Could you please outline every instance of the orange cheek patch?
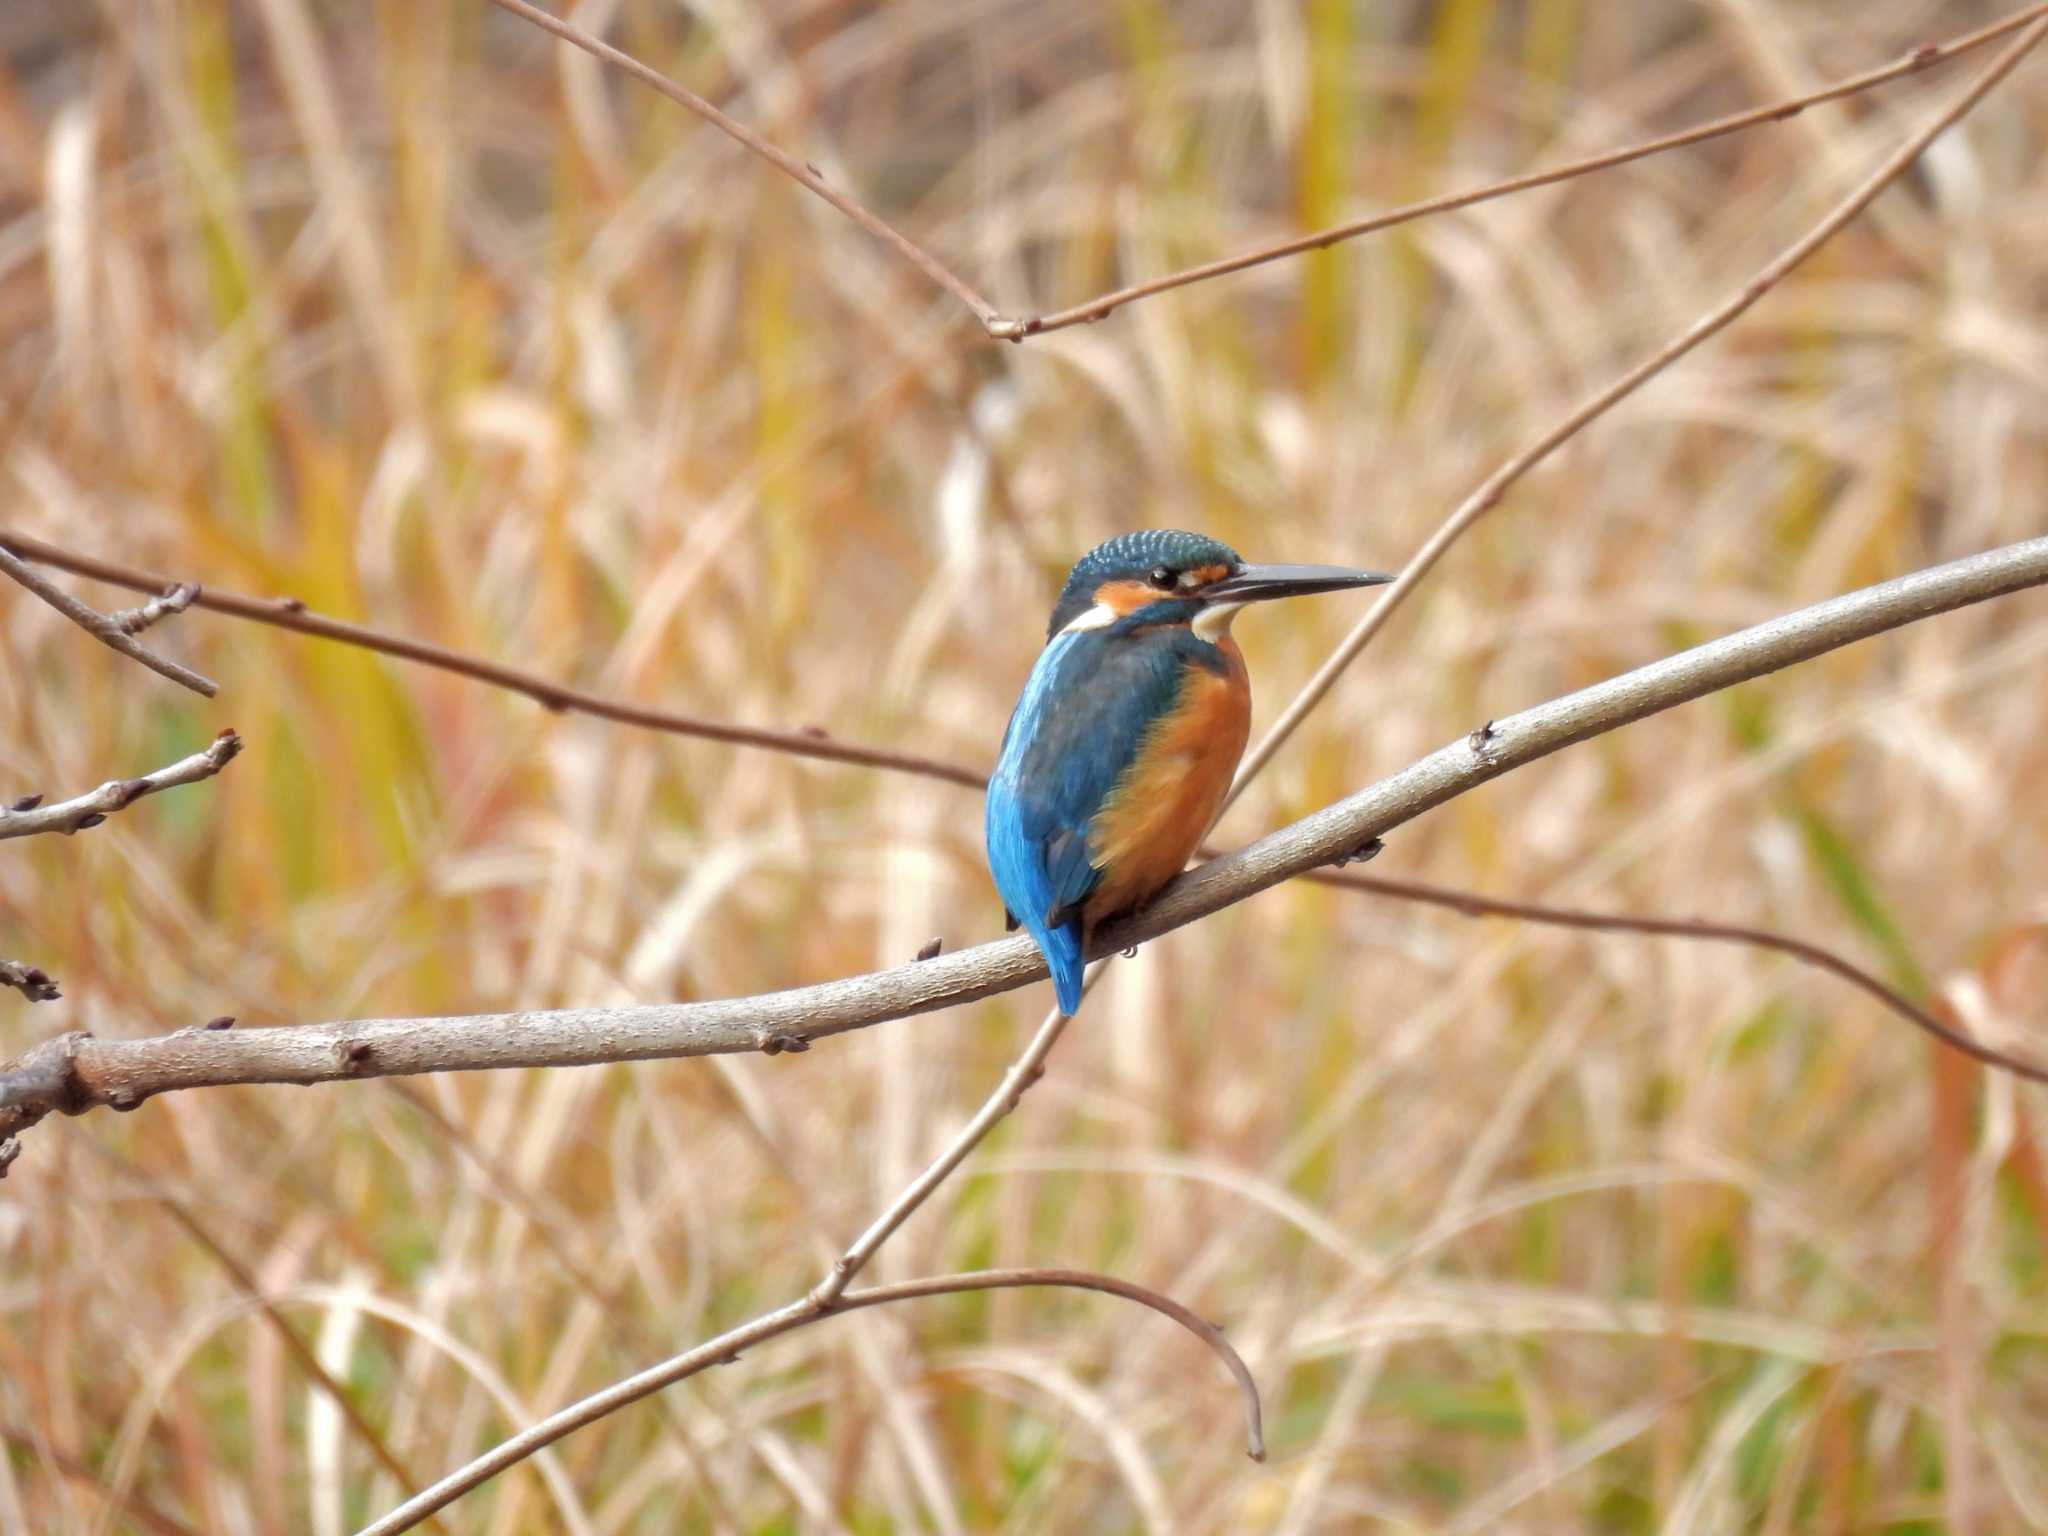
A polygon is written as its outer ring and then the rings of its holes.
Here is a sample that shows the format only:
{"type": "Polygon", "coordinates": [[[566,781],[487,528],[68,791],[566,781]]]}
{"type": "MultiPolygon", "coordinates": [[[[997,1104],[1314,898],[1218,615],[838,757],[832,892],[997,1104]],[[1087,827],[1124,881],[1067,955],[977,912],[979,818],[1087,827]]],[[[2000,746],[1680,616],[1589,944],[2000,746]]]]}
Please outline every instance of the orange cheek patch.
{"type": "Polygon", "coordinates": [[[1095,592],[1095,602],[1120,615],[1127,615],[1160,598],[1165,594],[1145,583],[1128,581],[1114,581],[1102,584],[1095,592]]]}

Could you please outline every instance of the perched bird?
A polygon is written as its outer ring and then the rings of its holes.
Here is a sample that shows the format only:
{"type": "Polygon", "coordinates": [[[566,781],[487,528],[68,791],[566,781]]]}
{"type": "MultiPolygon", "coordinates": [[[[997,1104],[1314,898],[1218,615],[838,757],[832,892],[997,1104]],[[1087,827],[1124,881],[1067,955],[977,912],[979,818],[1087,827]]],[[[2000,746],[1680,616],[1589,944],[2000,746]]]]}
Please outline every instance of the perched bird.
{"type": "Polygon", "coordinates": [[[1251,565],[1214,539],[1184,531],[1150,530],[1116,535],[1074,565],[1050,618],[1047,641],[1013,712],[986,798],[985,833],[989,865],[1012,927],[1024,926],[1048,959],[1060,1010],[1072,1015],[1080,1001],[1084,958],[1097,925],[1135,910],[1180,872],[1218,813],[1249,734],[1249,681],[1244,661],[1228,630],[1235,615],[1248,602],[1389,583],[1391,575],[1318,565],[1251,565]]]}

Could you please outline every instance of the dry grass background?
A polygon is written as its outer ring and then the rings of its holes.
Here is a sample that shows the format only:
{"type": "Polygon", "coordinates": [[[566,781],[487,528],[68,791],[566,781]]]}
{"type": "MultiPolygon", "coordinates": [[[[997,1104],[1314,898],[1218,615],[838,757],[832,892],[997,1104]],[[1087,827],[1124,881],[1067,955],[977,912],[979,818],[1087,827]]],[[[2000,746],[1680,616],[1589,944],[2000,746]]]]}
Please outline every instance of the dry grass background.
{"type": "MultiPolygon", "coordinates": [[[[479,3],[11,3],[0,11],[0,452],[6,521],[30,533],[437,640],[649,701],[988,762],[1066,562],[1113,529],[1188,524],[1260,556],[1395,565],[1488,467],[1745,278],[1951,90],[1969,63],[1765,130],[1148,302],[1102,325],[1000,348],[840,219],[677,109],[479,3]]],[[[1769,954],[1506,926],[1296,885],[1119,962],[1021,1111],[878,1260],[879,1279],[996,1263],[1094,1266],[1164,1289],[1229,1326],[1266,1388],[1273,1462],[1244,1460],[1230,1387],[1195,1341],[1111,1298],[1015,1292],[833,1319],[584,1433],[448,1512],[446,1531],[2014,1531],[2048,1524],[2048,1208],[2038,1092],[1951,1062],[1863,996],[1769,954]]],[[[539,1412],[798,1292],[988,1088],[1045,1000],[1041,988],[777,1057],[185,1096],[38,1130],[0,1199],[0,1527],[25,1532],[345,1530],[394,1503],[397,1486],[277,1332],[295,1329],[415,1478],[430,1480],[539,1412]]],[[[0,952],[48,967],[65,1001],[0,1000],[0,1056],[47,1034],[741,994],[864,969],[999,931],[967,791],[562,718],[462,681],[197,613],[155,639],[224,684],[214,704],[177,692],[14,591],[0,598],[0,793],[71,790],[164,762],[233,724],[250,749],[219,781],[147,801],[84,838],[13,844],[0,859],[0,952]]],[[[1449,0],[1433,5],[626,0],[581,17],[853,186],[1019,313],[1369,208],[1599,148],[1867,66],[2001,10],[1912,0],[1449,0]]],[[[1754,317],[1611,416],[1482,525],[1225,822],[1224,842],[1277,825],[1495,715],[1839,589],[2041,530],[2048,501],[2048,94],[2037,58],[1754,317]]],[[[2008,1044],[2041,1040],[2048,608],[2025,596],[1939,620],[1608,737],[1462,799],[1397,836],[1379,868],[1498,894],[1763,923],[1837,946],[2008,1044]]],[[[1358,612],[1336,598],[1241,624],[1264,722],[1358,612]]]]}

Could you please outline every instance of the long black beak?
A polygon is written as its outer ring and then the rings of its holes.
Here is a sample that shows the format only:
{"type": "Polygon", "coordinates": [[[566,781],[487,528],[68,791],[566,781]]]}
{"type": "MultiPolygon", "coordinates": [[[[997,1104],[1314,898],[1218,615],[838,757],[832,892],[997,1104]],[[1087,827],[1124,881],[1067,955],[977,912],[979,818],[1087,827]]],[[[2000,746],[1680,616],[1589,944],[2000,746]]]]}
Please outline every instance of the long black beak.
{"type": "Polygon", "coordinates": [[[1203,600],[1214,603],[1244,603],[1343,590],[1392,583],[1396,578],[1394,574],[1356,570],[1337,566],[1305,564],[1261,564],[1244,566],[1239,572],[1201,590],[1203,600]]]}

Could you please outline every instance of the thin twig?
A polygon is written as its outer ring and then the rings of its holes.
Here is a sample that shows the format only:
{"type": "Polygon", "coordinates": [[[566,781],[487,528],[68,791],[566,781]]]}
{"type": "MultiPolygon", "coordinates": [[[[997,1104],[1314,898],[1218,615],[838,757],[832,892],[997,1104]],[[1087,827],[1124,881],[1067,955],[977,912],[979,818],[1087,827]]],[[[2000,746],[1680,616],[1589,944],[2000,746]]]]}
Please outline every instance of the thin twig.
{"type": "Polygon", "coordinates": [[[702,98],[641,61],[568,22],[523,0],[490,0],[494,4],[627,73],[699,116],[757,155],[765,159],[903,257],[970,310],[987,328],[1001,322],[995,307],[938,260],[849,195],[831,186],[817,168],[792,156],[702,98]]]}
{"type": "Polygon", "coordinates": [[[2048,4],[2038,4],[1976,31],[1943,41],[1925,43],[1886,65],[1832,83],[1809,93],[1730,115],[1640,143],[1466,191],[1434,197],[1127,286],[1051,314],[988,324],[990,335],[1016,340],[1102,319],[1124,305],[1202,281],[1320,249],[1432,215],[1458,210],[1505,196],[1572,179],[1763,124],[1784,121],[1815,105],[1850,96],[1951,59],[2007,34],[2048,13],[2048,4]]]}
{"type": "Polygon", "coordinates": [[[1761,270],[1742,289],[1649,358],[1624,374],[1488,476],[1422,546],[1246,757],[1225,803],[1225,810],[1322,699],[1337,679],[1459,538],[1502,500],[1509,489],[1597,418],[1742,315],[1823,244],[1847,225],[1941,135],[2012,71],[2048,32],[2048,18],[2035,6],[2032,24],[1951,102],[1911,136],[1812,229],[1761,270]]]}
{"type": "Polygon", "coordinates": [[[853,1310],[942,1295],[994,1289],[1054,1287],[1092,1290],[1129,1299],[1163,1314],[1203,1340],[1236,1379],[1244,1400],[1248,1452],[1256,1461],[1264,1458],[1260,1403],[1255,1382],[1240,1355],[1218,1329],[1172,1299],[1150,1289],[1111,1276],[1057,1268],[1024,1268],[973,1272],[872,1287],[823,1302],[810,1296],[756,1319],[563,1408],[501,1444],[359,1532],[357,1536],[395,1536],[543,1448],[629,1404],[717,1365],[734,1363],[746,1349],[817,1321],[853,1310]]]}
{"type": "Polygon", "coordinates": [[[52,804],[41,804],[41,796],[29,796],[0,811],[0,840],[44,833],[72,834],[96,826],[146,795],[212,778],[240,753],[243,741],[233,729],[223,730],[203,751],[137,778],[107,781],[92,791],[52,804]]]}
{"type": "Polygon", "coordinates": [[[165,677],[209,698],[218,694],[218,685],[208,678],[154,653],[133,638],[134,631],[125,626],[136,610],[113,617],[93,609],[43,577],[6,548],[0,546],[0,570],[109,647],[165,677]]]}
{"type": "Polygon", "coordinates": [[[1123,306],[1178,288],[1330,246],[1418,219],[1571,179],[1764,124],[1787,120],[1812,106],[1854,95],[1957,57],[2048,15],[2048,4],[2036,4],[1976,31],[1922,44],[1892,62],[1805,93],[1560,166],[1413,203],[1112,290],[1062,310],[1020,317],[1005,317],[960,276],[856,200],[827,183],[816,167],[797,159],[654,68],[571,23],[521,0],[490,0],[495,4],[627,73],[706,120],[804,186],[917,267],[931,281],[965,305],[992,339],[1015,341],[1102,319],[1123,306]]]}
{"type": "MultiPolygon", "coordinates": [[[[192,606],[355,646],[466,677],[529,697],[551,711],[582,714],[633,726],[811,758],[910,773],[979,790],[985,782],[981,774],[930,757],[841,742],[817,730],[790,731],[749,727],[709,718],[656,709],[561,684],[541,676],[469,654],[315,614],[296,598],[254,598],[206,585],[193,597],[192,606]]],[[[0,528],[0,551],[132,590],[159,591],[167,584],[163,575],[84,554],[0,528]]]]}
{"type": "Polygon", "coordinates": [[[0,960],[0,985],[17,989],[31,1002],[55,1001],[62,995],[56,982],[42,968],[11,960],[0,960]]]}
{"type": "Polygon", "coordinates": [[[817,1305],[831,1305],[894,1232],[899,1229],[1004,1117],[1011,1113],[1043,1071],[1044,1062],[1062,1034],[1070,1018],[1054,1008],[1048,1014],[1028,1044],[984,1104],[948,1144],[836,1260],[828,1273],[808,1296],[817,1305]]]}
{"type": "Polygon", "coordinates": [[[1470,917],[1493,916],[1579,930],[1630,933],[1742,945],[1776,951],[1835,976],[1866,993],[1906,1021],[1978,1061],[2036,1081],[2048,1081],[2048,1070],[1974,1041],[1868,971],[1823,946],[1766,928],[1696,919],[1675,919],[1564,908],[1484,897],[1424,883],[1323,869],[1302,877],[1315,882],[1443,907],[1470,917]]]}
{"type": "MultiPolygon", "coordinates": [[[[49,1113],[112,1104],[130,1107],[159,1092],[234,1083],[312,1083],[450,1070],[576,1065],[747,1051],[782,1050],[845,1031],[986,997],[1045,977],[1044,961],[1029,938],[1017,936],[862,976],[734,1000],[437,1018],[383,1019],[218,1032],[200,1029],[123,1041],[70,1037],[46,1043],[0,1077],[0,1139],[49,1113]]],[[[1138,917],[1102,930],[1094,950],[1102,955],[1157,936],[1333,860],[1447,800],[1553,752],[1661,711],[1917,620],[2048,582],[2048,536],[1949,562],[1792,612],[1488,724],[1373,785],[1176,880],[1138,917]]],[[[2006,1063],[2025,1077],[2048,1080],[2042,1067],[2006,1063]]]]}
{"type": "Polygon", "coordinates": [[[147,795],[208,779],[217,774],[241,752],[242,740],[233,729],[223,730],[204,750],[137,778],[107,781],[94,790],[54,804],[42,804],[42,796],[28,796],[0,810],[0,840],[44,833],[71,834],[100,825],[109,817],[147,795]]]}

